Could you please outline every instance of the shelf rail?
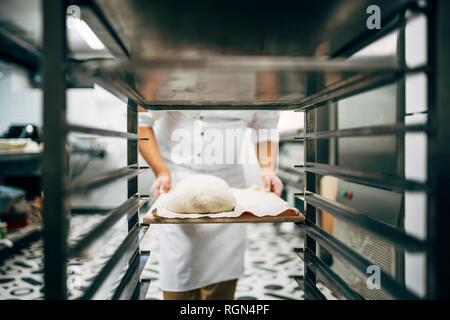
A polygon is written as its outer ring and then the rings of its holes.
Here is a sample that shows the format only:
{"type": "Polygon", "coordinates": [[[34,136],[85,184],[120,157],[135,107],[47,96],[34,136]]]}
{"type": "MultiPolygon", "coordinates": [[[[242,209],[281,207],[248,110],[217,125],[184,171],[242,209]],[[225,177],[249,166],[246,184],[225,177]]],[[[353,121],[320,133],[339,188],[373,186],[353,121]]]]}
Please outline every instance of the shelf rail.
{"type": "Polygon", "coordinates": [[[306,278],[303,276],[294,276],[293,278],[297,283],[300,288],[305,292],[306,300],[327,300],[325,296],[310,279],[306,278]]]}
{"type": "Polygon", "coordinates": [[[412,191],[424,191],[430,188],[425,183],[414,181],[391,175],[380,173],[363,171],[345,168],[337,166],[320,163],[306,162],[305,165],[296,165],[295,168],[303,168],[305,172],[313,173],[324,176],[328,175],[354,182],[364,184],[395,191],[403,191],[407,190],[412,191]]]}
{"type": "Polygon", "coordinates": [[[305,262],[305,256],[307,256],[307,260],[310,261],[308,267],[312,269],[316,274],[320,274],[323,278],[321,280],[325,282],[328,288],[338,297],[343,297],[349,300],[365,300],[359,293],[354,290],[338,275],[324,262],[312,252],[308,250],[301,248],[294,248],[294,252],[305,262]]]}
{"type": "Polygon", "coordinates": [[[127,266],[129,258],[135,253],[139,243],[140,230],[140,226],[135,226],[129,233],[96,277],[89,288],[85,292],[82,298],[83,300],[94,299],[106,299],[111,292],[118,277],[125,267],[127,266]]]}
{"type": "Polygon", "coordinates": [[[139,174],[145,170],[137,168],[137,164],[128,166],[110,171],[98,176],[77,181],[73,182],[68,189],[69,194],[75,194],[86,193],[92,190],[103,186],[122,178],[131,178],[139,174]]]}
{"type": "Polygon", "coordinates": [[[391,135],[400,133],[413,132],[430,132],[426,125],[420,124],[413,125],[395,124],[392,125],[383,125],[366,127],[362,127],[345,129],[341,129],[329,131],[325,131],[311,132],[305,133],[300,137],[295,137],[294,140],[302,141],[320,139],[352,137],[374,136],[381,135],[391,135]]]}
{"type": "MultiPolygon", "coordinates": [[[[307,221],[306,223],[302,224],[297,223],[296,225],[307,233],[307,235],[311,237],[330,252],[345,261],[357,271],[358,271],[361,276],[367,278],[368,274],[367,273],[368,268],[374,264],[360,255],[343,243],[320,228],[314,223],[307,221]]],[[[420,298],[416,295],[408,290],[391,276],[381,269],[380,270],[380,285],[382,289],[395,299],[400,299],[415,300],[420,298]]],[[[305,263],[309,263],[309,259],[306,259],[305,263]]]]}
{"type": "Polygon", "coordinates": [[[425,242],[402,231],[397,228],[370,217],[365,214],[354,209],[334,201],[329,200],[317,194],[312,193],[308,193],[305,195],[295,195],[300,199],[320,210],[324,211],[343,221],[347,222],[363,229],[385,240],[402,249],[404,249],[410,252],[422,252],[427,250],[428,246],[425,242]]]}
{"type": "MultiPolygon", "coordinates": [[[[123,204],[116,208],[110,211],[106,214],[106,218],[101,221],[98,225],[85,235],[74,245],[69,249],[69,256],[77,256],[81,255],[84,251],[88,249],[109,230],[115,224],[124,216],[126,216],[137,213],[137,211],[142,205],[140,198],[136,196],[128,199],[123,204]]],[[[144,200],[148,202],[148,199],[144,200]]]]}
{"type": "Polygon", "coordinates": [[[109,137],[114,137],[123,138],[131,140],[138,140],[138,138],[137,134],[126,132],[111,130],[96,128],[78,125],[74,125],[72,124],[67,126],[67,131],[69,132],[73,132],[98,135],[109,137]]]}

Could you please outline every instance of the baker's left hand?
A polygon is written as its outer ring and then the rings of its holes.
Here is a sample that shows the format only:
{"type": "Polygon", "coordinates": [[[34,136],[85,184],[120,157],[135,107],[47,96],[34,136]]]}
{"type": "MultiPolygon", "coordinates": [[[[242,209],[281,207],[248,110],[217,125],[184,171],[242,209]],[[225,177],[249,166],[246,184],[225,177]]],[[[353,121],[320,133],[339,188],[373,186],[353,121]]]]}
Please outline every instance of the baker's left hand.
{"type": "Polygon", "coordinates": [[[262,175],[262,179],[264,186],[264,190],[268,192],[273,192],[279,196],[280,196],[283,189],[283,184],[280,179],[279,179],[275,173],[272,173],[262,172],[261,177],[262,175]]]}

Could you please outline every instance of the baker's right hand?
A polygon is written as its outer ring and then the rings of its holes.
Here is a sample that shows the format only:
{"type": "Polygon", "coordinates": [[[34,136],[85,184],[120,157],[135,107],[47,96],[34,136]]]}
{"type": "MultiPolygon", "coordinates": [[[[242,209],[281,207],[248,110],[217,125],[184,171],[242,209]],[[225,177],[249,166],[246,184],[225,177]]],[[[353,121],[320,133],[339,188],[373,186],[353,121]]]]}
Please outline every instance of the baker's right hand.
{"type": "Polygon", "coordinates": [[[167,193],[169,190],[171,186],[171,178],[170,173],[164,173],[157,176],[150,190],[150,193],[156,198],[157,198],[163,193],[167,193]]]}

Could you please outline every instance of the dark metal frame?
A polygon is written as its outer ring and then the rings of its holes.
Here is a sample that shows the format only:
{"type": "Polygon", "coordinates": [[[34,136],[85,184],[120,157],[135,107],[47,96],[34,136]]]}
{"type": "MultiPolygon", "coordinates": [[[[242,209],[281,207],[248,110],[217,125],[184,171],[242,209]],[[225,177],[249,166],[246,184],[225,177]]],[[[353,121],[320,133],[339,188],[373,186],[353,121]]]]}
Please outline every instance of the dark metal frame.
{"type": "Polygon", "coordinates": [[[450,129],[447,123],[450,115],[450,97],[448,93],[448,86],[450,82],[450,50],[448,40],[450,32],[450,21],[446,16],[450,10],[450,1],[436,0],[431,2],[432,6],[428,21],[428,57],[432,70],[428,75],[428,122],[435,132],[428,136],[428,162],[427,175],[430,188],[427,194],[427,234],[432,248],[427,255],[427,268],[426,287],[427,297],[431,299],[450,299],[450,275],[448,271],[450,267],[450,244],[448,227],[450,223],[450,199],[448,195],[449,188],[450,170],[449,166],[450,152],[448,145],[450,138],[450,129]]]}
{"type": "Polygon", "coordinates": [[[138,164],[137,105],[130,99],[128,103],[127,120],[127,132],[122,132],[67,124],[65,119],[66,99],[66,76],[69,70],[67,60],[66,25],[66,11],[69,1],[45,0],[43,4],[44,42],[43,70],[44,74],[44,124],[45,146],[42,163],[43,169],[44,210],[44,262],[45,298],[50,299],[67,299],[68,295],[66,281],[66,266],[68,257],[79,256],[92,245],[122,217],[127,216],[129,233],[86,291],[82,299],[103,299],[112,294],[112,299],[129,299],[142,297],[149,283],[141,284],[140,277],[149,253],[141,255],[139,243],[148,228],[139,225],[139,208],[148,198],[139,197],[137,175],[143,170],[138,164]],[[68,160],[67,135],[71,131],[127,139],[128,163],[126,167],[110,171],[99,176],[70,183],[68,176],[68,160]],[[117,180],[128,179],[128,200],[118,207],[110,211],[104,220],[72,247],[67,246],[67,237],[70,214],[69,198],[70,194],[85,193],[117,180]],[[128,266],[118,286],[114,287],[121,270],[128,266]]]}
{"type": "MultiPolygon", "coordinates": [[[[294,278],[304,289],[306,299],[325,299],[316,284],[318,274],[340,296],[350,299],[361,299],[360,295],[351,288],[317,256],[318,244],[341,258],[364,276],[370,262],[316,225],[316,212],[321,209],[380,236],[400,248],[427,253],[427,298],[450,298],[450,273],[448,227],[450,223],[450,200],[448,196],[450,172],[448,167],[450,130],[446,122],[450,118],[448,88],[450,70],[450,54],[447,42],[450,24],[445,14],[450,11],[448,0],[431,0],[428,7],[419,7],[413,2],[401,9],[395,17],[404,13],[406,8],[426,13],[428,17],[429,64],[409,71],[400,63],[399,67],[383,69],[376,65],[368,65],[361,73],[319,90],[317,73],[308,78],[307,97],[295,102],[238,102],[234,104],[217,102],[154,102],[146,104],[137,90],[131,77],[96,68],[89,74],[101,82],[114,94],[127,98],[127,133],[72,125],[65,123],[66,95],[66,76],[69,71],[91,70],[88,65],[68,63],[65,23],[67,5],[73,1],[43,0],[44,29],[42,66],[44,75],[44,124],[45,146],[42,163],[43,169],[44,207],[45,293],[46,299],[67,299],[66,264],[68,257],[76,256],[93,244],[119,219],[126,215],[128,220],[128,235],[95,279],[83,298],[101,298],[113,289],[111,280],[121,267],[129,266],[112,296],[116,299],[143,298],[149,283],[139,278],[150,253],[139,250],[139,241],[147,229],[139,224],[138,215],[142,199],[149,200],[138,194],[137,174],[144,168],[138,166],[137,103],[149,109],[173,110],[218,109],[259,110],[296,110],[305,112],[305,133],[303,137],[305,152],[305,192],[297,197],[303,200],[307,222],[298,226],[306,232],[305,249],[296,251],[305,263],[305,276],[294,278]],[[427,126],[405,126],[401,123],[390,126],[360,128],[330,131],[317,131],[316,117],[317,107],[393,82],[401,83],[409,72],[426,72],[428,76],[429,118],[427,126]],[[370,136],[384,134],[404,135],[406,131],[422,131],[428,133],[428,182],[424,184],[395,177],[371,174],[317,163],[317,140],[348,136],[370,136]],[[371,218],[362,217],[352,210],[322,198],[316,194],[318,175],[332,175],[351,181],[400,191],[409,190],[423,190],[427,192],[428,236],[426,241],[419,240],[371,218]],[[67,133],[73,131],[127,139],[127,167],[84,181],[69,183],[68,174],[67,133]],[[70,194],[88,191],[118,179],[128,179],[128,200],[108,213],[104,221],[85,235],[83,239],[71,247],[66,246],[70,210],[68,199],[70,194]]],[[[419,298],[406,289],[403,284],[382,271],[381,285],[386,292],[396,298],[413,299],[419,298]]],[[[123,56],[129,57],[128,51],[95,2],[86,0],[76,2],[90,7],[122,51],[123,56]]],[[[40,59],[36,52],[14,42],[14,46],[19,45],[28,55],[11,56],[8,49],[0,52],[2,56],[33,70],[40,59]]],[[[297,60],[296,68],[307,70],[343,70],[351,65],[324,61],[316,62],[297,60]]],[[[364,37],[345,47],[337,55],[343,56],[382,36],[383,30],[370,39],[364,37]]],[[[385,32],[404,26],[404,19],[397,19],[385,32]]]]}
{"type": "Polygon", "coordinates": [[[65,190],[68,184],[68,159],[66,151],[67,134],[65,129],[66,109],[66,72],[65,65],[67,57],[66,32],[66,1],[43,1],[44,30],[43,45],[44,49],[43,70],[44,83],[43,88],[44,95],[43,112],[45,144],[42,161],[43,187],[44,195],[43,212],[44,264],[45,298],[50,299],[67,299],[66,272],[67,250],[66,246],[70,212],[67,194],[65,190]]]}
{"type": "MultiPolygon", "coordinates": [[[[450,23],[443,12],[450,12],[450,2],[443,0],[428,1],[426,7],[418,7],[416,3],[399,10],[395,26],[403,31],[405,10],[409,9],[425,13],[428,17],[428,65],[416,69],[428,75],[428,125],[405,126],[401,120],[404,115],[404,95],[401,91],[397,103],[401,105],[398,118],[399,123],[390,126],[370,127],[328,131],[315,131],[315,115],[318,107],[337,100],[332,96],[316,97],[300,108],[305,114],[305,133],[299,140],[304,141],[305,153],[305,164],[297,166],[305,168],[306,184],[304,193],[296,196],[304,202],[307,221],[303,224],[296,225],[306,232],[305,249],[295,249],[305,264],[305,276],[294,279],[304,288],[306,299],[323,299],[316,286],[316,274],[321,274],[324,281],[336,295],[355,300],[359,295],[346,285],[345,281],[331,270],[316,254],[317,244],[326,249],[332,254],[340,258],[366,278],[367,267],[372,263],[320,228],[316,223],[316,210],[324,210],[337,218],[342,219],[382,238],[398,248],[414,252],[426,253],[426,299],[450,298],[450,278],[448,271],[450,267],[448,229],[450,222],[450,201],[448,197],[449,186],[446,182],[450,177],[448,162],[450,158],[449,150],[446,146],[450,138],[450,130],[446,124],[449,116],[449,95],[444,93],[448,90],[450,66],[450,52],[446,37],[450,31],[450,23]],[[408,131],[421,131],[427,133],[428,141],[428,181],[424,183],[405,180],[400,173],[395,177],[358,171],[320,163],[316,160],[317,140],[338,137],[371,136],[387,134],[395,134],[402,141],[399,147],[403,146],[404,133],[408,131]],[[317,195],[316,190],[318,179],[317,175],[330,175],[358,183],[371,185],[396,191],[415,190],[427,191],[427,239],[423,241],[409,235],[404,232],[361,214],[350,208],[317,195]]],[[[381,288],[391,296],[398,299],[420,299],[417,295],[406,289],[404,283],[381,271],[381,288]]],[[[401,85],[400,90],[404,89],[404,74],[395,81],[401,85]]],[[[358,93],[358,89],[343,95],[337,95],[338,99],[358,93]]],[[[404,154],[400,152],[399,161],[404,162],[404,154]]],[[[364,46],[356,43],[357,49],[364,46]]],[[[364,45],[371,43],[364,39],[364,45]]],[[[401,40],[405,36],[400,32],[401,40]]],[[[403,67],[402,59],[399,66],[403,67]]]]}

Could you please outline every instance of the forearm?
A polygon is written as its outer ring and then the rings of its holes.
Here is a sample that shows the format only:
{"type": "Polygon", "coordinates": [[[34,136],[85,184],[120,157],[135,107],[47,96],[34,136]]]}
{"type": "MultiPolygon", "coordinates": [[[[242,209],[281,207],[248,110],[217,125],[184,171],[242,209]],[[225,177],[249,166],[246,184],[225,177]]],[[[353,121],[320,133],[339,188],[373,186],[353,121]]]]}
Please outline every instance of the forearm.
{"type": "Polygon", "coordinates": [[[262,179],[265,191],[269,192],[273,192],[280,197],[283,189],[283,185],[280,179],[276,176],[275,172],[275,168],[278,155],[278,143],[271,141],[264,141],[256,144],[256,148],[257,156],[261,169],[262,179]]]}
{"type": "Polygon", "coordinates": [[[154,132],[152,127],[138,127],[138,136],[141,138],[147,138],[150,140],[141,140],[139,143],[139,150],[141,154],[145,160],[149,165],[154,173],[157,177],[165,174],[169,174],[169,171],[163,160],[158,147],[154,132]]]}
{"type": "Polygon", "coordinates": [[[263,173],[275,173],[275,167],[278,155],[278,143],[271,141],[264,141],[256,143],[256,151],[259,164],[263,173]]]}

